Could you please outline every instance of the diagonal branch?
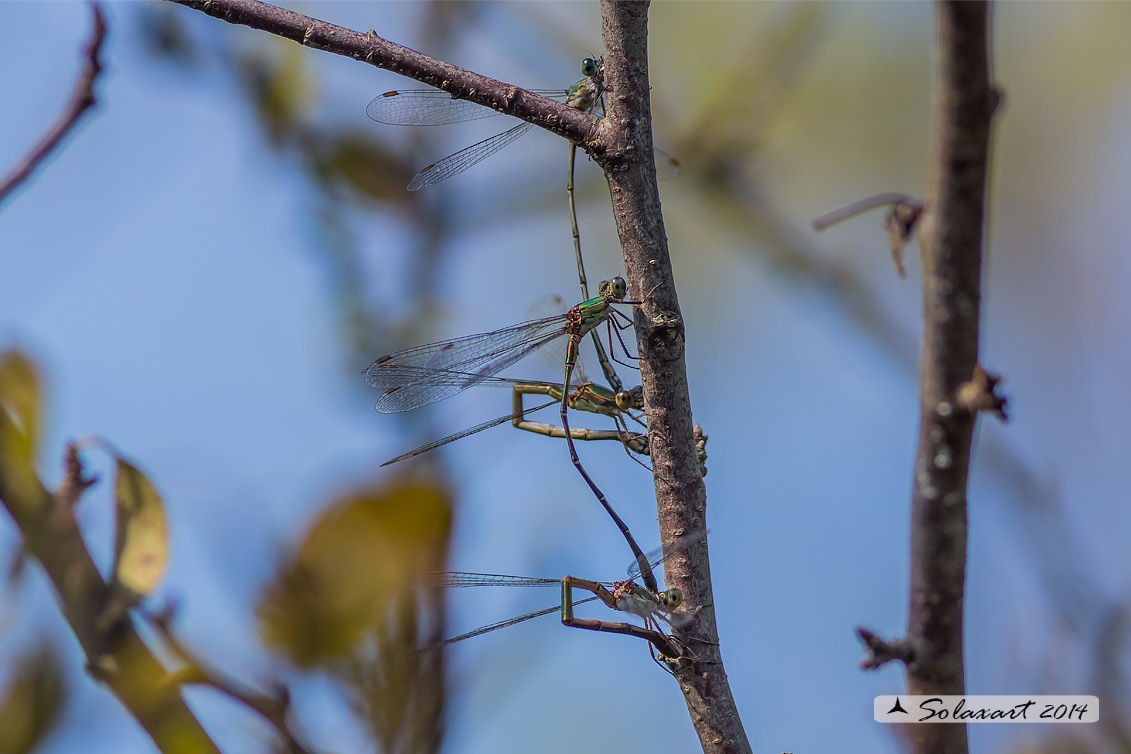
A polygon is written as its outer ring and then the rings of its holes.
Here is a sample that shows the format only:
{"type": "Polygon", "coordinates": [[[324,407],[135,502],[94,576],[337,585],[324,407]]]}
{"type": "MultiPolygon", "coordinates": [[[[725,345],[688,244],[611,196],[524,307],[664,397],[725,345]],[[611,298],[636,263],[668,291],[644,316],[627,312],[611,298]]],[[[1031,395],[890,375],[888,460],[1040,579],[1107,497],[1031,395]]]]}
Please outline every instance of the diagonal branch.
{"type": "Polygon", "coordinates": [[[243,25],[283,37],[308,47],[352,58],[382,69],[386,69],[448,92],[456,99],[464,99],[537,125],[591,150],[602,151],[598,137],[597,119],[574,108],[507,83],[474,73],[381,38],[374,32],[363,33],[318,20],[286,9],[253,0],[169,0],[233,24],[243,25]]]}
{"type": "Polygon", "coordinates": [[[43,139],[10,174],[0,181],[0,204],[35,171],[62,142],[69,132],[73,130],[84,113],[97,103],[93,88],[102,70],[100,55],[105,37],[106,25],[100,4],[94,1],[91,5],[93,16],[93,28],[86,52],[86,65],[77,81],[71,100],[63,114],[43,139]]]}
{"type": "MultiPolygon", "coordinates": [[[[988,3],[940,0],[935,11],[938,22],[938,87],[926,208],[919,229],[924,291],[924,331],[920,370],[920,428],[912,491],[911,582],[907,644],[915,659],[907,665],[908,694],[965,694],[963,647],[963,609],[967,538],[967,489],[972,439],[977,413],[957,400],[960,389],[975,377],[978,365],[982,247],[992,118],[996,100],[991,80],[988,3]]],[[[962,754],[969,749],[964,725],[907,726],[914,754],[962,754]]]]}

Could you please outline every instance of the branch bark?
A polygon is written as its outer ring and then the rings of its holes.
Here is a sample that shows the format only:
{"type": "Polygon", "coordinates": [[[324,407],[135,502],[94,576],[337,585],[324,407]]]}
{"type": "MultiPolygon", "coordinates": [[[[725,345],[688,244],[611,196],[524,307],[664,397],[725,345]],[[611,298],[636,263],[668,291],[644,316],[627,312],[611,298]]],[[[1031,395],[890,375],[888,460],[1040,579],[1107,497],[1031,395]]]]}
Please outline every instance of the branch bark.
{"type": "MultiPolygon", "coordinates": [[[[938,88],[926,209],[919,228],[924,284],[924,336],[920,366],[920,427],[912,493],[911,580],[907,641],[914,658],[907,666],[908,694],[964,694],[963,609],[967,538],[967,488],[971,447],[977,412],[962,408],[957,401],[958,390],[974,376],[978,363],[982,245],[992,117],[997,97],[991,81],[988,3],[942,0],[937,5],[938,37],[938,88]]],[[[907,732],[915,754],[966,754],[968,743],[965,725],[910,725],[907,732]]]]}
{"type": "MultiPolygon", "coordinates": [[[[706,494],[697,459],[684,352],[685,331],[677,297],[658,193],[653,155],[647,49],[647,1],[602,0],[606,76],[610,91],[606,98],[606,116],[601,125],[607,143],[618,145],[599,161],[606,173],[630,291],[642,302],[636,311],[642,385],[644,390],[661,537],[664,546],[705,527],[706,494]],[[613,141],[619,135],[625,143],[613,141]]],[[[673,665],[704,752],[750,752],[750,748],[722,662],[714,610],[707,545],[705,540],[665,560],[666,580],[683,591],[685,609],[696,617],[676,634],[691,656],[673,665]]]]}
{"type": "Polygon", "coordinates": [[[85,53],[86,64],[77,82],[67,109],[39,144],[0,183],[0,205],[17,188],[26,181],[37,168],[57,149],[64,139],[75,127],[84,113],[96,103],[94,86],[102,70],[100,56],[105,36],[106,26],[100,3],[91,3],[93,18],[92,34],[85,53]]]}

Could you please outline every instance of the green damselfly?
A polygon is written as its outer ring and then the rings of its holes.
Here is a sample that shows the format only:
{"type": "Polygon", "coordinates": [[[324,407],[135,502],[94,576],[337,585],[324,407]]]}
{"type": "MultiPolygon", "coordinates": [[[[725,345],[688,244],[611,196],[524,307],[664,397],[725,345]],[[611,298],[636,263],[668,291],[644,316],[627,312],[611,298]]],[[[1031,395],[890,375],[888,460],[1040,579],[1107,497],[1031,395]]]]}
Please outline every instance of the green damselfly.
{"type": "MultiPolygon", "coordinates": [[[[628,528],[584,469],[575,450],[567,416],[571,379],[578,359],[580,339],[603,322],[607,325],[611,344],[612,333],[632,325],[632,320],[613,306],[618,303],[637,304],[626,300],[627,284],[620,276],[600,283],[598,296],[576,305],[563,314],[533,320],[498,330],[409,348],[377,359],[363,373],[368,384],[382,392],[374,407],[381,413],[403,412],[446,399],[482,382],[531,353],[563,337],[567,338],[560,408],[563,429],[572,462],[622,534],[640,565],[646,586],[656,592],[655,578],[628,528]],[[617,316],[625,323],[613,326],[617,316]]],[[[621,347],[628,352],[621,338],[621,347]]]]}

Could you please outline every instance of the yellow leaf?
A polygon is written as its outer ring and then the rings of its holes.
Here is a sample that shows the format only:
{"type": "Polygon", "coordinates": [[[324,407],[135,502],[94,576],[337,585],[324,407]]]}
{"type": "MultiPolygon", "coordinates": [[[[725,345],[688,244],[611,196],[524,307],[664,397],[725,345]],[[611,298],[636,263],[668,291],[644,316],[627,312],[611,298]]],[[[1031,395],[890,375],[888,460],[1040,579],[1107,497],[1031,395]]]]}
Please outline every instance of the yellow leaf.
{"type": "Polygon", "coordinates": [[[112,585],[123,587],[139,599],[155,587],[165,571],[168,554],[168,539],[165,513],[162,500],[150,481],[133,465],[118,456],[116,489],[117,509],[117,531],[112,585]]]}
{"type": "Polygon", "coordinates": [[[15,445],[24,455],[26,460],[34,460],[38,441],[40,393],[40,381],[34,366],[25,356],[15,351],[0,353],[0,409],[8,413],[22,437],[15,445]]]}
{"type": "Polygon", "coordinates": [[[366,489],[340,497],[317,521],[290,561],[282,565],[257,610],[264,641],[299,665],[308,665],[348,655],[368,638],[383,637],[382,642],[403,643],[406,652],[415,645],[416,636],[402,636],[401,626],[415,614],[414,573],[441,569],[450,530],[450,493],[435,482],[411,479],[380,489],[366,489]]]}

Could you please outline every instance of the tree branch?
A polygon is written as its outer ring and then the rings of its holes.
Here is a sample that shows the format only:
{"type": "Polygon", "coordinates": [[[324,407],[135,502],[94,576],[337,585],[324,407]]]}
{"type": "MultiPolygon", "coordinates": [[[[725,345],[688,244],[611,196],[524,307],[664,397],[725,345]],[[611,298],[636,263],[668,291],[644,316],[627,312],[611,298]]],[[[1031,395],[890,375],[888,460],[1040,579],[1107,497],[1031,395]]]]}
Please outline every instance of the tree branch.
{"type": "MultiPolygon", "coordinates": [[[[642,385],[644,389],[662,543],[667,546],[680,537],[705,528],[706,492],[699,469],[687,381],[684,351],[685,330],[679,307],[658,194],[653,156],[647,52],[647,2],[602,0],[606,77],[610,92],[602,125],[607,134],[621,134],[625,144],[604,163],[630,291],[642,302],[636,311],[642,385]]],[[[750,748],[722,663],[714,611],[707,546],[705,540],[664,560],[667,583],[683,590],[685,608],[696,617],[676,634],[689,655],[673,665],[704,752],[750,752],[750,748]]]]}
{"type": "Polygon", "coordinates": [[[448,92],[456,99],[465,99],[534,124],[581,145],[596,156],[604,151],[598,137],[596,118],[564,104],[507,83],[474,73],[381,38],[374,32],[363,33],[314,19],[292,11],[253,0],[169,0],[227,22],[265,31],[291,40],[308,47],[352,58],[382,69],[386,69],[448,92]]]}
{"type": "Polygon", "coordinates": [[[102,71],[100,56],[106,30],[106,24],[100,4],[94,1],[91,5],[93,16],[93,28],[86,52],[86,65],[77,81],[70,103],[61,117],[44,138],[14,170],[0,182],[0,204],[37,169],[60,144],[86,111],[97,103],[94,93],[95,82],[102,71]]]}
{"type": "MultiPolygon", "coordinates": [[[[977,413],[957,404],[958,390],[975,376],[978,360],[982,247],[991,124],[996,98],[991,79],[988,13],[987,2],[941,0],[937,5],[939,53],[938,88],[926,209],[918,226],[924,282],[924,337],[920,367],[920,428],[912,491],[911,582],[907,643],[914,659],[907,666],[908,694],[964,694],[963,610],[967,533],[967,488],[972,437],[977,413]]],[[[919,726],[908,726],[908,735],[915,754],[962,754],[969,750],[965,725],[919,726]]]]}
{"type": "Polygon", "coordinates": [[[105,683],[163,752],[219,752],[180,695],[180,685],[168,682],[166,671],[126,619],[118,622],[107,631],[98,630],[97,620],[109,598],[109,589],[99,573],[87,549],[74,514],[74,492],[89,485],[71,446],[66,455],[66,478],[60,488],[67,499],[56,499],[41,483],[29,465],[22,462],[1,441],[19,431],[4,410],[0,408],[0,499],[23,534],[26,551],[39,561],[56,590],[63,613],[87,657],[87,668],[93,677],[105,683]]]}

